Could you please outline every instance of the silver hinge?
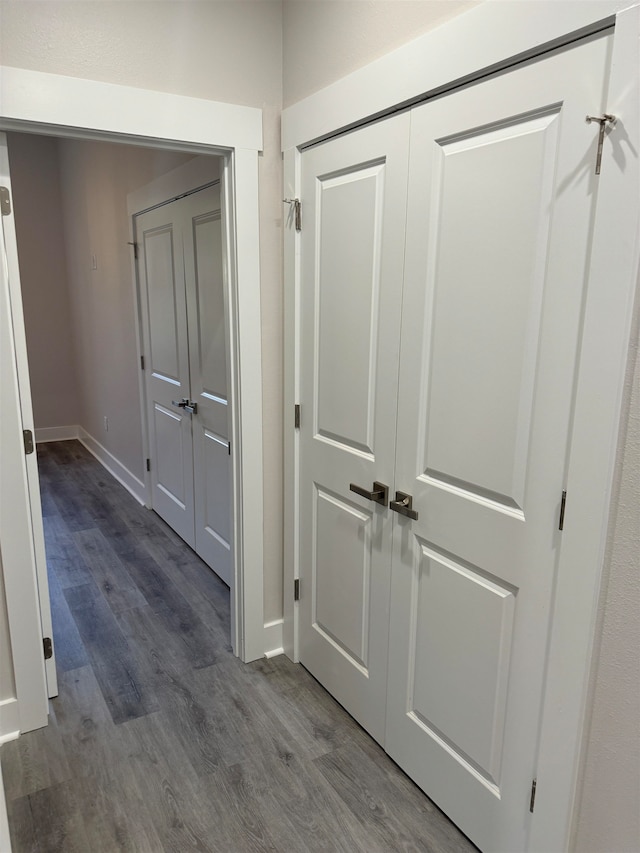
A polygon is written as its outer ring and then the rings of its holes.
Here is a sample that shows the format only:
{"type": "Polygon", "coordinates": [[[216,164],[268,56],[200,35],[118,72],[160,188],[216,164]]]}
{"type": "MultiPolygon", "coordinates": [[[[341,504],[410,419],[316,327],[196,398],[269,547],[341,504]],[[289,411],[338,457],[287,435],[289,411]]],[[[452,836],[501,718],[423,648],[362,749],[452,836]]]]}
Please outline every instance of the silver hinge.
{"type": "Polygon", "coordinates": [[[141,366],[141,370],[145,371],[145,360],[144,355],[141,355],[140,358],[141,366]]]}
{"type": "Polygon", "coordinates": [[[300,233],[301,229],[301,201],[297,198],[289,198],[287,199],[283,199],[283,202],[292,205],[293,214],[295,226],[295,230],[300,233]]]}
{"type": "Polygon", "coordinates": [[[536,794],[537,780],[533,779],[531,788],[530,803],[530,807],[529,809],[532,814],[534,809],[536,794]]]}
{"type": "Polygon", "coordinates": [[[300,429],[301,409],[300,404],[295,404],[294,409],[294,429],[300,429]]]}
{"type": "Polygon", "coordinates": [[[2,216],[8,216],[11,212],[11,205],[10,194],[8,188],[0,185],[0,210],[2,216]]]}
{"type": "Polygon", "coordinates": [[[51,638],[45,637],[43,640],[44,659],[47,660],[51,659],[53,655],[53,647],[51,638]]]}
{"type": "Polygon", "coordinates": [[[298,578],[294,580],[294,601],[299,601],[300,595],[300,582],[299,578],[298,578]]]}
{"type": "Polygon", "coordinates": [[[562,531],[564,527],[564,521],[566,504],[566,500],[567,494],[566,490],[563,490],[562,493],[560,510],[559,523],[558,530],[562,531]]]}
{"type": "Polygon", "coordinates": [[[595,172],[596,175],[600,175],[601,171],[601,165],[605,132],[607,123],[612,127],[616,124],[616,117],[612,114],[604,114],[601,116],[586,116],[586,123],[596,122],[599,123],[599,132],[595,172]]]}
{"type": "Polygon", "coordinates": [[[34,447],[33,434],[31,430],[23,430],[23,440],[25,453],[26,455],[30,454],[34,452],[34,447]]]}
{"type": "Polygon", "coordinates": [[[132,245],[134,250],[134,258],[138,260],[138,246],[137,242],[128,241],[128,245],[132,245]]]}
{"type": "Polygon", "coordinates": [[[150,458],[147,458],[146,461],[146,469],[148,472],[151,471],[151,462],[150,458]]]}

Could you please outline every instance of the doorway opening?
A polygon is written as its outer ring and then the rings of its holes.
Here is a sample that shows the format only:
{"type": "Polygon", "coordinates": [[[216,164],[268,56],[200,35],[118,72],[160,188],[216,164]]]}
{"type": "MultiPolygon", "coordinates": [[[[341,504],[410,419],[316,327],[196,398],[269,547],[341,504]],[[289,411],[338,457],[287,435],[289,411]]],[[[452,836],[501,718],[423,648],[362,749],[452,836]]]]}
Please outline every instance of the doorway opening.
{"type": "MultiPolygon", "coordinates": [[[[3,80],[7,85],[7,97],[3,99],[0,128],[4,131],[142,146],[166,153],[215,155],[221,160],[221,193],[223,201],[229,291],[231,436],[231,480],[233,511],[233,584],[231,590],[231,646],[244,662],[264,655],[264,635],[262,565],[262,517],[263,495],[259,232],[258,225],[258,156],[262,148],[261,110],[205,101],[70,78],[3,68],[3,80]]],[[[16,693],[5,702],[3,732],[6,738],[47,724],[45,665],[54,671],[52,658],[45,664],[42,653],[46,616],[41,604],[47,599],[45,560],[35,454],[25,454],[24,461],[18,460],[20,484],[4,495],[3,566],[16,693]]],[[[8,431],[18,424],[30,434],[34,428],[13,212],[3,206],[2,287],[12,331],[7,343],[14,362],[2,419],[8,431]]],[[[12,187],[6,137],[0,133],[1,180],[10,200],[12,187]]],[[[97,253],[90,250],[90,272],[97,272],[99,260],[97,253]]],[[[110,343],[115,351],[121,345],[122,329],[110,343]]],[[[130,270],[125,274],[130,295],[132,291],[130,270]]],[[[4,466],[7,451],[3,446],[0,452],[4,466]]],[[[105,206],[111,200],[107,188],[105,206]]]]}
{"type": "MultiPolygon", "coordinates": [[[[213,249],[219,273],[211,283],[219,289],[214,305],[220,315],[214,318],[224,349],[230,336],[224,329],[229,299],[223,298],[223,254],[220,176],[225,166],[222,158],[99,141],[64,139],[40,135],[10,133],[7,137],[11,174],[36,443],[78,439],[140,503],[153,508],[145,462],[152,455],[155,467],[172,467],[162,454],[152,453],[144,414],[145,376],[151,375],[151,355],[140,326],[150,299],[139,300],[137,283],[131,281],[139,261],[129,239],[131,218],[126,201],[150,197],[149,187],[171,187],[166,174],[186,180],[194,174],[199,182],[207,176],[216,188],[216,210],[206,220],[198,261],[211,264],[209,222],[218,223],[213,249]],[[148,371],[143,372],[145,354],[148,371]]],[[[226,470],[218,470],[221,494],[212,496],[227,519],[225,583],[231,586],[229,531],[232,519],[229,443],[225,457],[226,470]]],[[[52,637],[47,578],[39,577],[40,601],[44,634],[52,637]]],[[[75,502],[81,517],[72,521],[70,526],[82,529],[83,502],[93,498],[80,491],[75,502]]],[[[55,659],[51,659],[47,671],[49,696],[56,694],[55,659]]],[[[47,528],[48,560],[57,561],[56,536],[47,528]]],[[[230,360],[218,345],[217,354],[225,379],[230,360]]],[[[60,452],[73,464],[72,444],[60,452]]],[[[200,270],[200,290],[206,288],[205,270],[200,270]]],[[[51,500],[50,489],[43,488],[44,498],[51,500]]],[[[106,589],[111,591],[113,583],[105,576],[106,589]]],[[[61,544],[63,552],[73,547],[69,542],[61,544]]],[[[53,626],[53,636],[62,632],[61,626],[53,626]]]]}

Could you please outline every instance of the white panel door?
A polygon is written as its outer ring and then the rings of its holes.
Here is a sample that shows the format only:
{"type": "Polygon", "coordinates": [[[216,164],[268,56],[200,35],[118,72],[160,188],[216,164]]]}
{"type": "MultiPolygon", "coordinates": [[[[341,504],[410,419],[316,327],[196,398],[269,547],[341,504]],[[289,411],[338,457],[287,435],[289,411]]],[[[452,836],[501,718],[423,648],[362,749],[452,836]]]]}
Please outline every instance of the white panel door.
{"type": "Polygon", "coordinates": [[[602,110],[609,38],[602,37],[415,109],[412,118],[407,243],[398,406],[396,489],[411,496],[417,520],[396,515],[391,609],[386,750],[483,851],[526,850],[531,786],[536,773],[536,752],[556,562],[561,544],[558,517],[568,454],[568,436],[597,181],[594,175],[597,133],[584,117],[602,110]]]}
{"type": "Polygon", "coordinates": [[[228,585],[231,580],[231,504],[227,380],[227,344],[220,196],[217,184],[136,216],[143,329],[153,507],[228,585]]]}
{"type": "Polygon", "coordinates": [[[193,470],[193,446],[190,414],[178,405],[184,400],[189,401],[190,387],[186,297],[181,213],[177,203],[171,203],[137,216],[136,223],[145,364],[147,415],[153,508],[191,547],[195,546],[193,470]]]}
{"type": "Polygon", "coordinates": [[[195,550],[228,585],[231,581],[231,505],[227,373],[227,353],[225,297],[222,255],[222,235],[219,185],[190,195],[179,201],[182,216],[185,272],[189,329],[189,353],[191,384],[190,399],[197,403],[197,412],[192,418],[195,503],[195,550]]]}
{"type": "Polygon", "coordinates": [[[305,220],[302,234],[301,361],[301,595],[300,660],[377,740],[384,739],[392,515],[386,506],[351,490],[350,485],[373,492],[375,480],[390,487],[393,481],[397,385],[407,179],[409,118],[407,114],[321,145],[303,155],[302,200],[305,220]]]}

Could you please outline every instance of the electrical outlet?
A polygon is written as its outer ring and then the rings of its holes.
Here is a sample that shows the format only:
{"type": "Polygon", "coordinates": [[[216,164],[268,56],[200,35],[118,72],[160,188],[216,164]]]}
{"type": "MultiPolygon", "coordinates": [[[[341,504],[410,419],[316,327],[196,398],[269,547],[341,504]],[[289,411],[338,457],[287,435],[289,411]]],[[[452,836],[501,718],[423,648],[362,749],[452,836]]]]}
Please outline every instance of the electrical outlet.
{"type": "Polygon", "coordinates": [[[104,430],[107,431],[108,431],[109,427],[108,418],[107,416],[104,416],[104,430]]]}

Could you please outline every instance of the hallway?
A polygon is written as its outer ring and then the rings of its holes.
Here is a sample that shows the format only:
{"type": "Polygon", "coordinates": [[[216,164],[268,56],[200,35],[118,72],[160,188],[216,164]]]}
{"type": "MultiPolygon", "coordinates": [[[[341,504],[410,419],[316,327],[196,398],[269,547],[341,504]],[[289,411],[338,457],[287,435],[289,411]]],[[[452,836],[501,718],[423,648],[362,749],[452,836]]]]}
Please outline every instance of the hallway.
{"type": "Polygon", "coordinates": [[[142,851],[327,851],[425,851],[460,853],[477,849],[458,831],[304,669],[283,656],[244,665],[229,650],[229,590],[155,514],[141,507],[76,440],[38,446],[38,452],[60,695],[50,702],[49,726],[4,746],[2,760],[14,853],[142,851]]]}

